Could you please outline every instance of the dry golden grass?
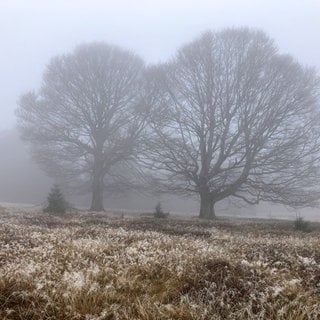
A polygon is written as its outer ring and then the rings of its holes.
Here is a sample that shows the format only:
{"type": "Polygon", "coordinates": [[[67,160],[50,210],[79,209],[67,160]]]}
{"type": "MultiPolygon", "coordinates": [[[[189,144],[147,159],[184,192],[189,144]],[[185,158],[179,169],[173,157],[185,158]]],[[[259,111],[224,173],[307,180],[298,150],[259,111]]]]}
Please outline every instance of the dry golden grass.
{"type": "Polygon", "coordinates": [[[60,217],[53,217],[37,212],[10,213],[2,209],[0,216],[0,320],[57,319],[71,320],[80,319],[88,320],[127,319],[200,319],[264,319],[285,320],[320,319],[320,251],[319,230],[306,234],[294,232],[289,223],[217,220],[209,223],[196,220],[170,220],[156,221],[146,218],[126,217],[122,219],[100,214],[81,213],[60,217]]]}

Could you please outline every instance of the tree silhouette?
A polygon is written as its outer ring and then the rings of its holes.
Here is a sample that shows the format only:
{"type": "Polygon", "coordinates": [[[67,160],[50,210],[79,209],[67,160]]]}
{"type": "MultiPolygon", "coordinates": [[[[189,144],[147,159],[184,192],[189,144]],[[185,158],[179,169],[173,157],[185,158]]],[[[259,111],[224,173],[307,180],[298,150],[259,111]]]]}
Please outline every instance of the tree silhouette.
{"type": "Polygon", "coordinates": [[[314,205],[319,200],[319,152],[320,146],[319,113],[319,80],[314,70],[300,65],[289,56],[279,54],[272,40],[260,31],[242,28],[224,30],[220,32],[207,32],[197,39],[181,48],[171,62],[152,69],[150,74],[156,94],[145,152],[141,158],[142,163],[147,167],[153,184],[159,192],[166,192],[187,195],[197,195],[200,199],[200,218],[211,218],[215,217],[214,208],[216,203],[228,197],[237,197],[249,203],[255,204],[262,200],[274,202],[296,207],[314,205]]]}

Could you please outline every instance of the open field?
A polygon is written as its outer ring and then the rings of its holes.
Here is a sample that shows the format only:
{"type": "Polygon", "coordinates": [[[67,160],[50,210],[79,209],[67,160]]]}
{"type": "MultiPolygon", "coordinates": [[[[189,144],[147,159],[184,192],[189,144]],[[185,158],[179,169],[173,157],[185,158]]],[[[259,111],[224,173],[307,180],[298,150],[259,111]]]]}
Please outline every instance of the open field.
{"type": "Polygon", "coordinates": [[[181,219],[155,220],[149,217],[116,216],[111,214],[73,213],[63,218],[49,216],[33,210],[14,211],[0,207],[0,319],[66,319],[102,320],[113,319],[274,319],[285,320],[320,319],[320,226],[313,223],[314,231],[310,233],[294,232],[291,222],[219,219],[212,222],[200,221],[196,219],[181,219]]]}

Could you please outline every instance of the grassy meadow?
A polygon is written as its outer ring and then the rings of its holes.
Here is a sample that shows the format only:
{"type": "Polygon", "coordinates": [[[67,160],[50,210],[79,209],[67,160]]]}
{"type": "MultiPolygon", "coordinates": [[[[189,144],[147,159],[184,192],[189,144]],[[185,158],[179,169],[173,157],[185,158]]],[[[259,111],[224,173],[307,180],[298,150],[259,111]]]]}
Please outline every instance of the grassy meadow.
{"type": "Polygon", "coordinates": [[[306,233],[294,231],[293,222],[231,219],[221,218],[211,222],[194,219],[171,218],[157,220],[149,217],[82,212],[72,212],[63,217],[54,217],[35,209],[13,211],[3,207],[0,210],[0,320],[54,319],[69,320],[179,319],[183,320],[196,319],[252,319],[285,320],[320,319],[320,224],[313,223],[313,232],[306,233]]]}

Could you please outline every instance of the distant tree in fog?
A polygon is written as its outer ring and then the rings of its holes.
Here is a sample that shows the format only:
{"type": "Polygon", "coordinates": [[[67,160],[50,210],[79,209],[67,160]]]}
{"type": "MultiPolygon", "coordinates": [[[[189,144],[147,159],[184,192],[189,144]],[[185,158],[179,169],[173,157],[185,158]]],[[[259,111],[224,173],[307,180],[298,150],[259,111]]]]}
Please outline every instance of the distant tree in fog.
{"type": "Polygon", "coordinates": [[[215,216],[214,205],[219,201],[228,197],[235,197],[256,205],[261,199],[291,206],[306,206],[315,204],[319,197],[319,168],[320,126],[318,98],[319,81],[314,70],[300,65],[291,56],[279,54],[275,45],[263,32],[244,29],[227,29],[220,32],[207,32],[197,39],[181,48],[171,62],[154,68],[149,73],[151,87],[157,93],[149,129],[149,138],[146,142],[147,151],[141,158],[159,192],[198,195],[200,199],[200,218],[211,218],[215,216]]]}
{"type": "Polygon", "coordinates": [[[143,80],[144,64],[140,58],[129,52],[116,47],[100,43],[79,46],[73,53],[56,57],[48,65],[43,78],[43,84],[38,93],[29,92],[21,97],[17,114],[22,137],[31,144],[33,154],[36,160],[49,175],[69,182],[78,187],[83,183],[92,194],[91,209],[98,211],[103,210],[103,192],[109,187],[113,189],[127,186],[128,176],[123,177],[123,171],[119,167],[126,168],[135,157],[137,152],[137,143],[144,121],[141,89],[143,80]]]}

